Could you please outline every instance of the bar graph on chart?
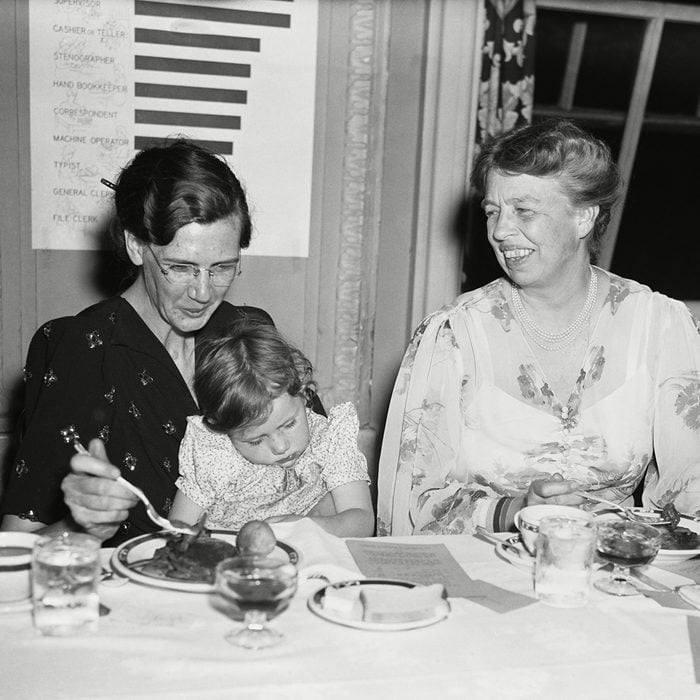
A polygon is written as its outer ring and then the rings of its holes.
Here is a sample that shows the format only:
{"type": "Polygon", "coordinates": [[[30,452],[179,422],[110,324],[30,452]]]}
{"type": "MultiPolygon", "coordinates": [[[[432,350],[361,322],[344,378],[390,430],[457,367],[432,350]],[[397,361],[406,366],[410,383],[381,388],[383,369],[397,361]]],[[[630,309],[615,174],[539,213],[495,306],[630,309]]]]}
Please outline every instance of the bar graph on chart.
{"type": "Polygon", "coordinates": [[[137,150],[184,136],[227,158],[245,185],[253,208],[256,234],[251,254],[305,256],[308,252],[316,54],[317,0],[133,0],[99,0],[51,5],[51,17],[46,11],[48,0],[30,0],[32,171],[32,211],[35,248],[91,249],[100,247],[100,237],[110,213],[111,197],[96,185],[101,177],[113,178],[137,150]]]}

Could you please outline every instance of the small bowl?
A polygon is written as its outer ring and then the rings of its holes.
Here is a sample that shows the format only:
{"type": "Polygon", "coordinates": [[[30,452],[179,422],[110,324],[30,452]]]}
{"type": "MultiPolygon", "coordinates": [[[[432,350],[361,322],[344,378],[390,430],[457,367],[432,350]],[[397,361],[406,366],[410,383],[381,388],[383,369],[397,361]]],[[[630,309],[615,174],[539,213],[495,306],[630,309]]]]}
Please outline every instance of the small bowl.
{"type": "Polygon", "coordinates": [[[0,604],[13,603],[27,600],[31,594],[31,581],[30,572],[33,546],[40,537],[36,533],[9,531],[0,533],[0,604]]]}
{"type": "MultiPolygon", "coordinates": [[[[670,549],[660,548],[655,558],[652,563],[654,565],[673,565],[700,555],[700,548],[692,549],[670,549]]],[[[688,519],[681,518],[679,526],[684,527],[700,535],[700,522],[695,522],[688,519]]],[[[621,519],[622,514],[611,512],[609,513],[601,513],[595,516],[596,521],[617,520],[621,519]]],[[[657,523],[649,523],[655,525],[657,523]]]]}
{"type": "Polygon", "coordinates": [[[549,517],[568,518],[588,522],[593,520],[593,514],[576,507],[550,504],[540,504],[525,507],[515,514],[515,525],[521,534],[524,546],[533,557],[536,552],[536,542],[539,531],[539,523],[542,518],[549,517]]]}

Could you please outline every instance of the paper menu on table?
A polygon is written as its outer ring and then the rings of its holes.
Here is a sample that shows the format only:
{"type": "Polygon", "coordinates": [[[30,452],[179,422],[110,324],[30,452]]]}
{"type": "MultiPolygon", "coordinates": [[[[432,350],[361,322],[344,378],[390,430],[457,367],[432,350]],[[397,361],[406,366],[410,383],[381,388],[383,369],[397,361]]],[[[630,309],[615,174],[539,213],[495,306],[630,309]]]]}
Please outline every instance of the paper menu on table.
{"type": "Polygon", "coordinates": [[[452,556],[444,544],[409,544],[387,543],[376,540],[358,540],[348,539],[346,543],[359,569],[368,577],[399,579],[427,585],[438,582],[443,583],[449,595],[459,596],[471,579],[452,556]]]}
{"type": "Polygon", "coordinates": [[[347,546],[361,572],[369,578],[387,578],[404,580],[426,585],[442,582],[449,597],[460,597],[470,599],[497,612],[507,612],[532,603],[532,598],[506,590],[485,581],[472,579],[457,562],[444,544],[408,544],[388,543],[376,538],[365,540],[350,539],[346,541],[347,546]]]}

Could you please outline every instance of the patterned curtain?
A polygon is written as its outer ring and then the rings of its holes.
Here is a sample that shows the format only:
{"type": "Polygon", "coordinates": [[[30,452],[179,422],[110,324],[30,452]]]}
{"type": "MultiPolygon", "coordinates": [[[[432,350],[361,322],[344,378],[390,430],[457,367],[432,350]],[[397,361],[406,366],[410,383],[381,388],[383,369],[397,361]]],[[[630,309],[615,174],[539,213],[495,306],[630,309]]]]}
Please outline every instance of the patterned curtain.
{"type": "MultiPolygon", "coordinates": [[[[485,21],[480,82],[476,150],[488,138],[531,122],[534,91],[534,52],[535,0],[483,0],[485,8],[485,21]]],[[[502,274],[487,239],[484,218],[477,201],[472,197],[467,199],[461,212],[465,229],[461,291],[466,292],[482,286],[502,274]]]]}
{"type": "Polygon", "coordinates": [[[477,145],[486,139],[531,122],[534,91],[534,34],[536,10],[534,0],[485,0],[485,25],[478,114],[477,145]]]}

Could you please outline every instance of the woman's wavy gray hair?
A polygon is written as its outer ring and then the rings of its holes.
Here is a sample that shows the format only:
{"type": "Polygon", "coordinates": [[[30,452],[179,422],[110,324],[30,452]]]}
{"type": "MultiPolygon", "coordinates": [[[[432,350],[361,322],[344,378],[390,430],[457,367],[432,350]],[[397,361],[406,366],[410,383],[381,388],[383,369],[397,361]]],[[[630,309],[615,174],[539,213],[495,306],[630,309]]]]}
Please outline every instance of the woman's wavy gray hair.
{"type": "Polygon", "coordinates": [[[541,122],[516,129],[489,140],[482,147],[475,160],[471,178],[472,184],[481,197],[485,194],[488,176],[493,170],[508,175],[525,174],[542,177],[556,177],[574,207],[599,206],[599,212],[588,240],[588,250],[592,262],[598,260],[602,239],[611,217],[611,211],[619,195],[621,178],[608,145],[570,120],[556,119],[541,122]]]}

